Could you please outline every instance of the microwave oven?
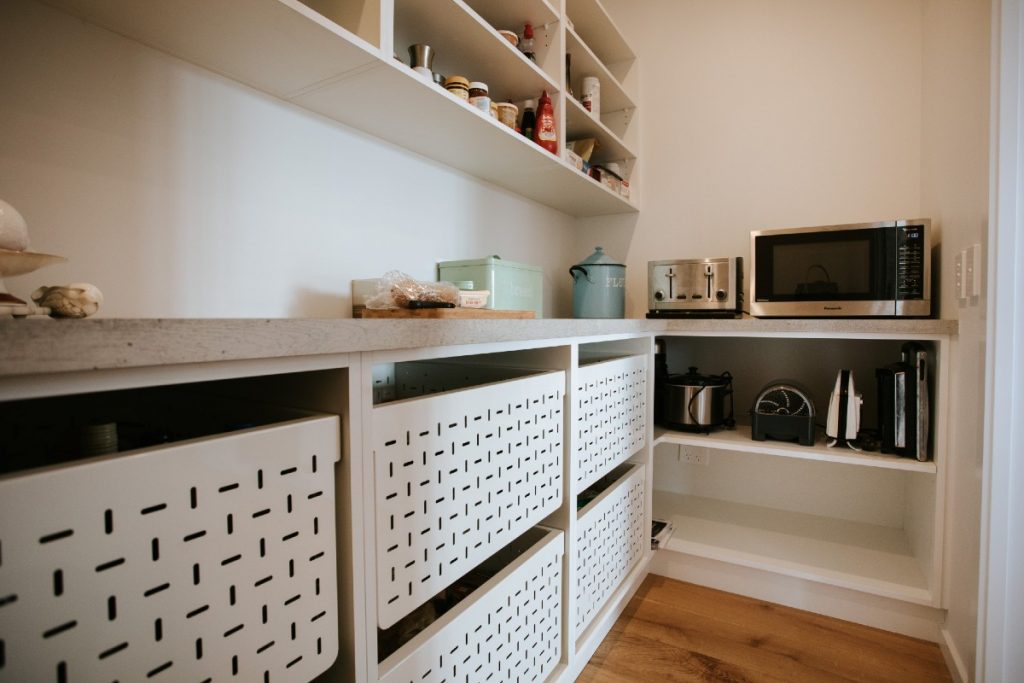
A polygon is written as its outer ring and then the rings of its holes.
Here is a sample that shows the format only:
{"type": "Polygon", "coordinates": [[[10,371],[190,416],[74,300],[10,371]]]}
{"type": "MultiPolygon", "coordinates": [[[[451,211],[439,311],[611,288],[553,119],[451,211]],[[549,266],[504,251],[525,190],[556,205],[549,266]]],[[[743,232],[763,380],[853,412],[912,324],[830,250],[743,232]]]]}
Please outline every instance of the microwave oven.
{"type": "Polygon", "coordinates": [[[870,223],[751,231],[750,314],[757,317],[931,317],[931,254],[930,219],[916,219],[870,223]]]}

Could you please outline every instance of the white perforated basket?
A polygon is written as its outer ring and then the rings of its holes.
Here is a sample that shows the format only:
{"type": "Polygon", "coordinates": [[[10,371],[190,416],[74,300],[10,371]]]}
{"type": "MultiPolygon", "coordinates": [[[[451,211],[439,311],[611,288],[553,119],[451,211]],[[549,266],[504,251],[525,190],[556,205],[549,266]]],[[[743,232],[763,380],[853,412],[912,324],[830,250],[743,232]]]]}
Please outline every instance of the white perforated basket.
{"type": "Polygon", "coordinates": [[[563,531],[549,531],[545,536],[471,595],[400,649],[382,665],[381,683],[447,683],[457,681],[544,682],[561,659],[562,561],[564,550],[563,531]]]}
{"type": "Polygon", "coordinates": [[[391,625],[560,506],[562,498],[564,372],[553,372],[374,407],[371,426],[375,465],[375,495],[378,622],[382,629],[391,625]]]}
{"type": "Polygon", "coordinates": [[[574,449],[576,490],[581,491],[645,446],[648,356],[638,355],[581,366],[577,372],[576,393],[576,416],[574,449]]]}
{"type": "Polygon", "coordinates": [[[575,592],[576,606],[575,625],[579,633],[585,629],[643,554],[645,543],[650,543],[644,530],[644,466],[634,465],[617,482],[580,511],[577,532],[576,554],[574,559],[576,576],[575,592]]]}
{"type": "Polygon", "coordinates": [[[113,681],[306,681],[324,671],[338,655],[338,632],[335,545],[334,464],[341,452],[338,417],[308,418],[38,471],[0,479],[0,681],[108,682],[113,681]]]}

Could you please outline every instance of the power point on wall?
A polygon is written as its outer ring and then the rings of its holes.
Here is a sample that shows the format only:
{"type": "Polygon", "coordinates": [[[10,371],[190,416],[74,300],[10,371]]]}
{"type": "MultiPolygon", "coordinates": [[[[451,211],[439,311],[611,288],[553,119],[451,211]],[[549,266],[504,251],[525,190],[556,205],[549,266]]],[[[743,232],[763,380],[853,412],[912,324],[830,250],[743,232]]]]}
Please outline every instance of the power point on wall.
{"type": "Polygon", "coordinates": [[[709,456],[706,448],[686,446],[679,446],[677,456],[678,461],[685,464],[702,465],[708,465],[709,461],[709,456]]]}

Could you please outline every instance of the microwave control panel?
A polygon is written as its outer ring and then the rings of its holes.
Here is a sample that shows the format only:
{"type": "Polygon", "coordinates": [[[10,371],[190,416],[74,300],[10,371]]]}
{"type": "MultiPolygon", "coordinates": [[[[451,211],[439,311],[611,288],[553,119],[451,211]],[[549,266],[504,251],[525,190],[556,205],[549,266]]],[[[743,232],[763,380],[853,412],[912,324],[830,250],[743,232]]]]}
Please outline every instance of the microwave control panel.
{"type": "Polygon", "coordinates": [[[897,299],[904,300],[925,299],[925,259],[929,257],[925,252],[925,228],[920,225],[898,226],[897,251],[897,299]]]}

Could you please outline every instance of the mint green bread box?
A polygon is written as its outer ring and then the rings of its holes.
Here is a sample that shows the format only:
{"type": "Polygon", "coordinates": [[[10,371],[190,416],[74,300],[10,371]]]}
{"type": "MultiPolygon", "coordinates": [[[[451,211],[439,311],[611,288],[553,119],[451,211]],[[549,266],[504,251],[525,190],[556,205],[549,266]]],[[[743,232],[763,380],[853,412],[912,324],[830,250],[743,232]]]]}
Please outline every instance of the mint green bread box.
{"type": "Polygon", "coordinates": [[[504,310],[533,310],[537,319],[543,316],[542,277],[542,269],[536,266],[505,260],[496,255],[477,259],[438,262],[438,280],[450,282],[473,281],[475,290],[489,290],[491,294],[485,308],[504,310]]]}

